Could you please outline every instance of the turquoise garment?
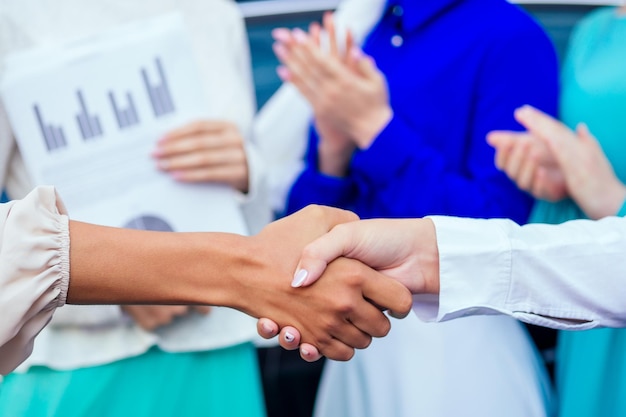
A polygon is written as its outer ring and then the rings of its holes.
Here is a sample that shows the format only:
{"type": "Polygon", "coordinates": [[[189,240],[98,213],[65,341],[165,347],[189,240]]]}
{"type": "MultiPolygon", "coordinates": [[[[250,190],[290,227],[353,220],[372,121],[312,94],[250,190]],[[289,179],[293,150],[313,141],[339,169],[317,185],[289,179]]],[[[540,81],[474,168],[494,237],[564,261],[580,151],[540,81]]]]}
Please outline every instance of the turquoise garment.
{"type": "Polygon", "coordinates": [[[265,417],[265,410],[255,347],[250,342],[236,346],[217,350],[171,354],[154,348],[144,354],[105,365],[68,371],[56,371],[43,367],[35,367],[24,374],[12,374],[6,377],[0,388],[0,416],[40,417],[209,417],[214,416],[265,417]]]}
{"type": "MultiPolygon", "coordinates": [[[[614,8],[604,8],[593,12],[578,25],[570,42],[570,49],[563,69],[561,111],[561,119],[572,128],[584,121],[600,142],[621,181],[626,183],[626,105],[626,16],[618,16],[614,8]]],[[[559,417],[583,417],[626,416],[626,330],[608,329],[600,329],[582,332],[560,332],[557,350],[556,379],[560,407],[559,417]]],[[[583,212],[570,200],[557,203],[538,202],[531,215],[531,222],[558,223],[577,218],[586,218],[583,212]]],[[[623,207],[620,214],[626,214],[623,207]]]]}

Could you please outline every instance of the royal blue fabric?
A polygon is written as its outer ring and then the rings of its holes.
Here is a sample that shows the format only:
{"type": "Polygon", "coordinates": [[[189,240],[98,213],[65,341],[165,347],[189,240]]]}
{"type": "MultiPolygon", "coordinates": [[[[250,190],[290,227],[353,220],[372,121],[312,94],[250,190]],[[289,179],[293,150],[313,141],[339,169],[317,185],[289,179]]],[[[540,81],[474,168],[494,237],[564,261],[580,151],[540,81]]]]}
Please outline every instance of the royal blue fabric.
{"type": "Polygon", "coordinates": [[[528,103],[555,116],[557,109],[558,85],[558,66],[556,53],[545,32],[522,9],[503,0],[398,0],[390,2],[384,15],[368,36],[362,49],[373,57],[387,79],[394,116],[368,149],[357,150],[353,156],[347,176],[340,178],[323,175],[317,169],[317,133],[311,128],[306,168],[291,188],[287,211],[293,212],[311,203],[323,204],[351,209],[363,217],[418,217],[435,214],[477,217],[507,217],[521,223],[526,221],[532,202],[531,196],[520,191],[494,165],[494,151],[486,142],[486,134],[493,129],[523,130],[513,119],[513,109],[528,103]]]}

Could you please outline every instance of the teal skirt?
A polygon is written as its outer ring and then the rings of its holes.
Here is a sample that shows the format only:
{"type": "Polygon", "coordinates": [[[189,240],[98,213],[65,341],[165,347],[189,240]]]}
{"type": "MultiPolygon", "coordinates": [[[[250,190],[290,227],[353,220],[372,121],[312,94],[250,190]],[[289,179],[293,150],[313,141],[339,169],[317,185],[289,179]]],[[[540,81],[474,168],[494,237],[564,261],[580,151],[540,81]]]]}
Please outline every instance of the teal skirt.
{"type": "Polygon", "coordinates": [[[49,416],[68,417],[161,417],[222,416],[265,417],[265,410],[261,383],[255,347],[250,343],[227,348],[203,352],[177,353],[167,353],[155,348],[142,355],[105,365],[68,371],[57,371],[44,367],[34,367],[24,374],[15,373],[7,376],[0,386],[0,416],[41,417],[49,416]]]}
{"type": "Polygon", "coordinates": [[[626,416],[626,329],[595,329],[581,332],[560,332],[557,352],[556,375],[560,408],[559,417],[599,417],[626,416]]]}

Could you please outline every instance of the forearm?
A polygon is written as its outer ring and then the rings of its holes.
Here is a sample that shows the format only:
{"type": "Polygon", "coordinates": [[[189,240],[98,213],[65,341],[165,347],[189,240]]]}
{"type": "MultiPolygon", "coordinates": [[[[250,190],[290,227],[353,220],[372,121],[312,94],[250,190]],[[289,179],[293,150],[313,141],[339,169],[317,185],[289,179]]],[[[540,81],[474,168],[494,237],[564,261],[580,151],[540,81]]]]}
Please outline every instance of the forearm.
{"type": "Polygon", "coordinates": [[[67,302],[74,304],[200,304],[233,306],[235,298],[232,292],[235,273],[245,265],[246,251],[245,237],[219,233],[206,234],[198,233],[179,233],[149,232],[105,227],[70,221],[70,285],[67,302]]]}

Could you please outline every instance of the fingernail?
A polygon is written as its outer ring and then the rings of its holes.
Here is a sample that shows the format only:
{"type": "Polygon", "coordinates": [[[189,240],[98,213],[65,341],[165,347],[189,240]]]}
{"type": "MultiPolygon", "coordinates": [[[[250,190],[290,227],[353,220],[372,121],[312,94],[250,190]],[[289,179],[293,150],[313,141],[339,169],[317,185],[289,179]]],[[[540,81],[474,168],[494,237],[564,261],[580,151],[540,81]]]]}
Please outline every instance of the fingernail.
{"type": "Polygon", "coordinates": [[[262,326],[263,330],[267,333],[274,333],[274,329],[267,323],[263,323],[262,326]]]}
{"type": "Polygon", "coordinates": [[[307,39],[307,37],[306,33],[302,30],[298,28],[295,28],[293,31],[293,35],[295,40],[299,43],[305,43],[307,39]]]}
{"type": "Polygon", "coordinates": [[[297,271],[291,284],[292,287],[296,288],[302,286],[308,275],[308,271],[303,269],[301,269],[297,271]]]}
{"type": "Polygon", "coordinates": [[[276,56],[282,61],[286,60],[288,58],[288,54],[287,50],[283,44],[279,43],[275,43],[271,46],[276,56]]]}
{"type": "Polygon", "coordinates": [[[363,56],[363,54],[360,49],[356,47],[352,47],[350,52],[353,59],[358,60],[360,60],[363,56]]]}
{"type": "Polygon", "coordinates": [[[310,353],[307,349],[303,348],[301,348],[301,354],[304,356],[309,356],[310,354],[310,353]]]}
{"type": "Polygon", "coordinates": [[[284,339],[288,342],[290,343],[294,341],[295,340],[295,336],[291,333],[287,331],[286,333],[285,331],[284,339]]]}
{"type": "Polygon", "coordinates": [[[289,71],[286,67],[282,66],[278,66],[276,70],[277,72],[277,74],[282,81],[288,81],[290,76],[290,72],[289,71]]]}
{"type": "Polygon", "coordinates": [[[287,42],[289,41],[291,37],[291,33],[288,29],[282,28],[277,28],[273,30],[272,30],[271,34],[273,39],[283,42],[287,42]]]}

